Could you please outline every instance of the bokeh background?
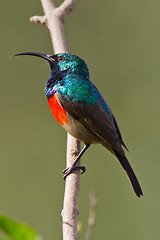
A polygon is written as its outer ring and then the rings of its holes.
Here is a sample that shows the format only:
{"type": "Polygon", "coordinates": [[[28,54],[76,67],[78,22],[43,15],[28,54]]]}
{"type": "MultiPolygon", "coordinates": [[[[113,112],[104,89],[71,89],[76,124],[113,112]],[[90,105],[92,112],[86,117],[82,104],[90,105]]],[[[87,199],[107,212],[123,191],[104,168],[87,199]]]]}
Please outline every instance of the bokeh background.
{"type": "MultiPolygon", "coordinates": [[[[81,176],[81,181],[79,201],[79,220],[83,224],[79,239],[85,239],[89,209],[89,192],[92,187],[96,190],[98,201],[94,239],[118,239],[143,240],[158,239],[160,235],[160,159],[159,152],[160,144],[159,135],[160,105],[160,1],[156,0],[98,0],[79,0],[75,9],[68,17],[65,24],[65,31],[70,53],[80,56],[87,62],[92,80],[99,89],[109,104],[117,119],[125,141],[130,151],[127,156],[137,175],[143,189],[144,195],[140,200],[136,197],[126,176],[117,160],[107,150],[100,146],[92,146],[83,158],[83,162],[86,166],[87,172],[81,176]]],[[[52,55],[53,51],[48,29],[42,25],[28,22],[30,16],[44,14],[39,0],[18,0],[14,1],[6,0],[1,0],[0,29],[1,42],[0,73],[0,144],[1,148],[0,155],[0,211],[18,221],[27,223],[34,228],[46,239],[62,239],[61,220],[61,212],[63,204],[64,182],[62,178],[62,171],[65,167],[66,141],[66,133],[52,117],[44,92],[44,85],[49,76],[49,68],[46,62],[41,59],[30,57],[19,57],[10,59],[11,55],[25,51],[36,51],[52,55]]]]}

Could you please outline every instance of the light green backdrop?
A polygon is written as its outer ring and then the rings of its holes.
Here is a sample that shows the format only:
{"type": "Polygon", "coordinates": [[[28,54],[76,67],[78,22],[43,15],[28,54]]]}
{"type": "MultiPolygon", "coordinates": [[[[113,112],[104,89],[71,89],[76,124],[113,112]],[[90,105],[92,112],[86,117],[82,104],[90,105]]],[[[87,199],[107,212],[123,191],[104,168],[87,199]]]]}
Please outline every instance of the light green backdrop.
{"type": "MultiPolygon", "coordinates": [[[[98,203],[94,240],[110,239],[137,240],[144,240],[158,239],[160,234],[160,158],[159,154],[160,142],[159,138],[160,130],[159,124],[160,116],[160,1],[156,0],[98,0],[79,0],[74,12],[67,18],[65,25],[65,31],[70,52],[83,58],[88,64],[92,81],[96,84],[109,104],[117,119],[123,135],[124,140],[130,151],[127,155],[138,177],[144,192],[144,198],[138,199],[135,195],[126,176],[117,160],[101,146],[92,146],[83,158],[83,162],[86,166],[87,171],[81,178],[79,205],[80,214],[78,219],[84,224],[79,239],[84,240],[88,217],[89,192],[92,187],[97,191],[98,203]]],[[[42,25],[29,22],[29,17],[35,15],[42,15],[40,0],[17,1],[1,0],[0,29],[1,42],[0,73],[0,107],[1,111],[0,138],[0,211],[19,221],[28,223],[38,231],[46,240],[57,239],[62,239],[61,226],[61,213],[63,201],[64,183],[62,176],[62,171],[65,167],[66,134],[53,118],[50,112],[44,91],[44,85],[49,76],[49,68],[43,60],[30,57],[8,58],[13,54],[25,51],[36,51],[48,54],[53,53],[50,37],[47,29],[42,25]]]]}

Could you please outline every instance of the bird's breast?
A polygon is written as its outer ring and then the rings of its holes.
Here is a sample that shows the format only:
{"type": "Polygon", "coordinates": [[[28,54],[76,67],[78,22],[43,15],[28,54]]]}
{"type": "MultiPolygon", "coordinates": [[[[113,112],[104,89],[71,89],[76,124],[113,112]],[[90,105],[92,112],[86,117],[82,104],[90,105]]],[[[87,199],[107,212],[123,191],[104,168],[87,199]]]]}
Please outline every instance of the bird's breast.
{"type": "Polygon", "coordinates": [[[61,107],[57,100],[56,96],[55,95],[51,95],[53,96],[48,99],[48,103],[50,107],[51,111],[53,115],[60,125],[68,124],[68,120],[66,111],[61,107]]]}
{"type": "Polygon", "coordinates": [[[68,124],[64,124],[63,126],[66,131],[79,140],[87,144],[94,144],[100,142],[100,141],[99,137],[95,135],[95,134],[90,131],[77,120],[69,114],[67,113],[68,120],[68,124]]]}
{"type": "Polygon", "coordinates": [[[86,129],[79,121],[75,119],[62,108],[57,99],[56,94],[51,96],[48,100],[49,105],[52,113],[55,118],[62,127],[69,133],[76,138],[86,143],[95,143],[99,141],[96,135],[95,135],[86,129]]]}

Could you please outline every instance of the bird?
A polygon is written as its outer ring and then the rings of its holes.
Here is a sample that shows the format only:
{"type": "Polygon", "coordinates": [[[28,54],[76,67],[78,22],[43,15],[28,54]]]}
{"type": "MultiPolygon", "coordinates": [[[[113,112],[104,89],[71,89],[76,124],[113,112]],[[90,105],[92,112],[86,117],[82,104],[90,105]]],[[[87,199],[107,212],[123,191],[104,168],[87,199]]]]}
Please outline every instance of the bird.
{"type": "Polygon", "coordinates": [[[85,166],[81,166],[77,165],[79,160],[91,144],[100,144],[110,151],[119,161],[126,173],[137,196],[139,197],[143,195],[142,189],[136,176],[125,154],[124,148],[128,150],[124,142],[117,122],[110,108],[95,85],[94,85],[90,79],[88,67],[84,60],[76,55],[65,53],[60,53],[53,55],[48,55],[36,52],[23,52],[13,55],[15,56],[26,55],[30,55],[42,58],[46,60],[49,63],[51,72],[50,76],[45,86],[45,91],[50,109],[53,115],[60,125],[70,134],[84,143],[84,146],[74,162],[67,168],[63,171],[64,175],[64,179],[75,170],[80,169],[84,173],[86,169],[85,166]]]}

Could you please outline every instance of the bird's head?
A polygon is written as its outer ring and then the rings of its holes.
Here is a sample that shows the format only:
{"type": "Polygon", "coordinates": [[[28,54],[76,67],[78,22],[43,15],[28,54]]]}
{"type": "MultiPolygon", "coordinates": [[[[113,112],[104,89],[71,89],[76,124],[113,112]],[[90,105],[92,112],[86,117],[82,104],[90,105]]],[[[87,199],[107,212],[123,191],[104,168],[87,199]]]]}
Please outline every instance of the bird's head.
{"type": "Polygon", "coordinates": [[[61,53],[53,55],[48,55],[40,53],[34,52],[22,52],[24,53],[20,53],[13,55],[15,56],[26,55],[30,55],[38,57],[45,59],[49,63],[51,70],[51,74],[53,75],[57,72],[67,72],[67,74],[71,73],[76,74],[83,74],[88,75],[88,68],[85,62],[79,57],[75,55],[65,53],[61,53]]]}

